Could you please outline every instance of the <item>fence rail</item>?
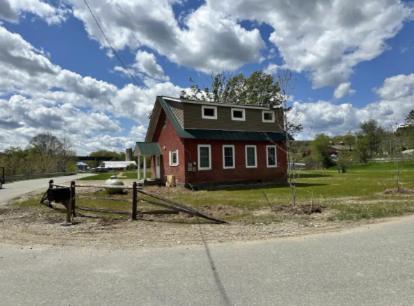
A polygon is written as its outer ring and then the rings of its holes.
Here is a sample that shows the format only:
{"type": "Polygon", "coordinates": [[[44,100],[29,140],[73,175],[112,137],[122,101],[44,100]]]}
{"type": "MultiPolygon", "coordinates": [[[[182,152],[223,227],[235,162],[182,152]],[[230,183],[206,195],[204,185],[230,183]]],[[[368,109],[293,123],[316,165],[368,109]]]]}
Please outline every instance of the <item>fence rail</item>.
{"type": "Polygon", "coordinates": [[[73,219],[76,215],[75,210],[94,211],[94,212],[115,214],[130,215],[131,220],[137,220],[138,215],[147,214],[173,214],[184,213],[193,216],[202,218],[220,224],[227,222],[215,218],[200,212],[190,207],[155,194],[143,191],[141,186],[138,186],[138,182],[133,182],[132,187],[123,186],[91,185],[77,185],[73,180],[69,187],[56,185],[50,180],[48,189],[42,198],[41,203],[47,201],[50,208],[52,201],[63,204],[66,208],[66,224],[73,224],[73,219]],[[131,199],[119,199],[110,197],[79,195],[76,190],[78,188],[102,188],[109,189],[111,188],[131,190],[131,199]],[[120,201],[130,204],[130,211],[123,211],[91,207],[82,207],[77,203],[77,199],[80,201],[87,198],[98,200],[120,201]],[[143,202],[166,209],[148,212],[138,211],[138,202],[143,202]]]}

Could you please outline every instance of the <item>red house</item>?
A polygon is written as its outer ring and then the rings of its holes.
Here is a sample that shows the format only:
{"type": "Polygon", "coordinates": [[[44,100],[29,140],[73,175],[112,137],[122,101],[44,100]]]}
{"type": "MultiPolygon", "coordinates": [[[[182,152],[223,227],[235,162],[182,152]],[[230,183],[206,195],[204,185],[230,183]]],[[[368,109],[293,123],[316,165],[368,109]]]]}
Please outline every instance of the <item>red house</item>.
{"type": "Polygon", "coordinates": [[[145,156],[144,160],[151,158],[153,177],[165,182],[167,175],[175,176],[177,184],[189,186],[252,182],[286,182],[287,176],[286,135],[283,129],[283,110],[279,108],[271,108],[263,106],[241,105],[194,101],[158,96],[151,115],[145,141],[136,143],[135,154],[139,157],[145,156]]]}

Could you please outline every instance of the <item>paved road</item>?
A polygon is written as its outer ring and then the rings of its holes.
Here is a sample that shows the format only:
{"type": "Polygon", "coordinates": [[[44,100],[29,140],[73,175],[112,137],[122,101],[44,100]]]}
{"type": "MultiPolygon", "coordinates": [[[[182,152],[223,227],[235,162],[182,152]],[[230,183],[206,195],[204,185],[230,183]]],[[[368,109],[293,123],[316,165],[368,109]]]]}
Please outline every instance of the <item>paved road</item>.
{"type": "Polygon", "coordinates": [[[27,180],[10,183],[6,183],[0,191],[0,206],[5,204],[12,199],[23,195],[27,193],[33,192],[39,190],[46,190],[50,179],[54,180],[56,184],[63,184],[71,181],[72,180],[91,175],[92,174],[77,174],[79,175],[65,176],[51,178],[47,178],[27,180]]]}
{"type": "Polygon", "coordinates": [[[414,216],[394,222],[368,226],[347,232],[309,236],[300,238],[244,243],[236,243],[159,249],[107,250],[89,248],[21,247],[0,244],[0,304],[5,305],[226,305],[414,305],[414,216]]]}

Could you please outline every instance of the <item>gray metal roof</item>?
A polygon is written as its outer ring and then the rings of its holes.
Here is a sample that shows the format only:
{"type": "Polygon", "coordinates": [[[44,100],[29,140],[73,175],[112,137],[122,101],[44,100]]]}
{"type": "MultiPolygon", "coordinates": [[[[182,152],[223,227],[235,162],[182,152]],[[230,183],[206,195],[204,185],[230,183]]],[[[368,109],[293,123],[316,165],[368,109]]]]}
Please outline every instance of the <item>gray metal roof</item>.
{"type": "MultiPolygon", "coordinates": [[[[186,103],[202,105],[210,105],[227,107],[236,108],[234,107],[241,108],[248,108],[266,110],[273,109],[268,105],[257,105],[253,104],[231,103],[225,103],[209,101],[197,100],[192,100],[180,98],[176,98],[167,96],[160,96],[166,101],[175,101],[179,103],[186,103]]],[[[274,108],[277,108],[282,106],[275,106],[274,108]]]]}
{"type": "Polygon", "coordinates": [[[140,155],[147,156],[157,156],[161,155],[161,151],[160,147],[158,143],[146,142],[137,142],[136,145],[135,149],[135,153],[137,156],[138,152],[140,155]]]}
{"type": "Polygon", "coordinates": [[[286,140],[286,134],[283,132],[259,132],[237,131],[212,130],[198,129],[187,129],[186,131],[193,137],[185,137],[188,138],[193,138],[207,140],[217,140],[240,141],[282,141],[286,140]]]}

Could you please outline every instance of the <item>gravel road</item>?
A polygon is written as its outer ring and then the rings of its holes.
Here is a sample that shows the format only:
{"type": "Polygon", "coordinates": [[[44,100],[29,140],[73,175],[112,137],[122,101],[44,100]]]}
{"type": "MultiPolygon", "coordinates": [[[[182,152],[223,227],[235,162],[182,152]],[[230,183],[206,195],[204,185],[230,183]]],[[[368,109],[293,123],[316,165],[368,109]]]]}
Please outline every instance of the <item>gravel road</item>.
{"type": "Polygon", "coordinates": [[[252,242],[244,242],[168,248],[138,248],[134,250],[40,246],[27,247],[0,244],[0,305],[230,305],[412,305],[414,300],[414,215],[385,223],[366,226],[344,232],[313,235],[303,237],[252,242]]]}
{"type": "Polygon", "coordinates": [[[62,184],[84,177],[90,176],[92,174],[88,174],[79,174],[70,176],[66,176],[47,178],[36,179],[20,181],[10,183],[6,183],[0,191],[0,206],[7,204],[7,202],[17,197],[19,197],[25,194],[37,191],[46,190],[50,179],[53,179],[56,184],[62,184]]]}

